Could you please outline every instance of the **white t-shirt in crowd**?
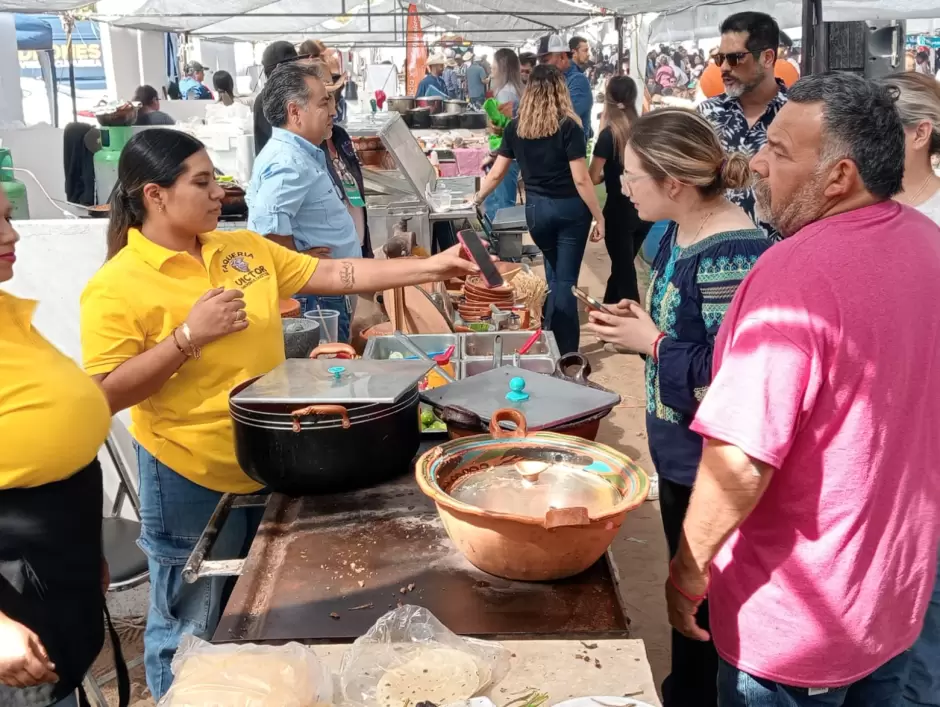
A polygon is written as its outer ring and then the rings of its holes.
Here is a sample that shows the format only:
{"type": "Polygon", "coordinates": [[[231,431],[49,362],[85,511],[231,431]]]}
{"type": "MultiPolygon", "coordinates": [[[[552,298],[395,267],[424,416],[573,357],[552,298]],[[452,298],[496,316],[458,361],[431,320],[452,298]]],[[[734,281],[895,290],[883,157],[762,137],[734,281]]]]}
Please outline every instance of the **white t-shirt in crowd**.
{"type": "Polygon", "coordinates": [[[929,217],[935,223],[940,225],[940,190],[938,190],[931,198],[916,207],[918,211],[929,217]]]}

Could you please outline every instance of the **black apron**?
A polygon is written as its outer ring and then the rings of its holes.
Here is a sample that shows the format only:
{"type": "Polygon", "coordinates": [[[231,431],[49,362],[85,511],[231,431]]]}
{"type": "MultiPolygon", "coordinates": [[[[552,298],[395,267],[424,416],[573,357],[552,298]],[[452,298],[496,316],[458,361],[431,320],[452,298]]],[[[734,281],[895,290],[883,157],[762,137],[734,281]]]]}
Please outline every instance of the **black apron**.
{"type": "MultiPolygon", "coordinates": [[[[37,633],[55,666],[60,682],[28,688],[11,688],[0,684],[0,705],[15,707],[48,707],[75,692],[103,646],[106,609],[101,584],[102,551],[101,544],[103,498],[102,471],[96,460],[70,478],[33,488],[0,490],[0,612],[37,633]]],[[[119,677],[122,706],[130,700],[126,669],[117,639],[108,619],[119,677]]]]}

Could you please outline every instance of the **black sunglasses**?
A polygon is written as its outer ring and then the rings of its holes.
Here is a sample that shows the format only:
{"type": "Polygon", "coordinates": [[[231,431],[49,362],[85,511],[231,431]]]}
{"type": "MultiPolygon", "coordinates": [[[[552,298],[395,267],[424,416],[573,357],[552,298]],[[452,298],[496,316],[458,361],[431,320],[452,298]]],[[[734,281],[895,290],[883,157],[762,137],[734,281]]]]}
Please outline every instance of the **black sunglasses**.
{"type": "Polygon", "coordinates": [[[725,54],[721,53],[717,53],[712,56],[712,61],[720,68],[726,61],[731,68],[737,67],[739,63],[752,54],[756,59],[765,49],[757,50],[731,53],[725,54]]]}

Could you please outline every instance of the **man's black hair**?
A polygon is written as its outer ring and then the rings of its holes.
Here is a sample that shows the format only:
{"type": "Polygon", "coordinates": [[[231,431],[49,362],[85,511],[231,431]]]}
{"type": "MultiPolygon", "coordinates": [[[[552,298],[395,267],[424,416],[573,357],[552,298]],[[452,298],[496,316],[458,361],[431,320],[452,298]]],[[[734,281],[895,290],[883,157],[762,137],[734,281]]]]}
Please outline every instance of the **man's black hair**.
{"type": "Polygon", "coordinates": [[[144,106],[149,106],[159,99],[159,95],[156,89],[149,85],[141,85],[136,88],[132,101],[139,102],[144,106]]]}
{"type": "Polygon", "coordinates": [[[582,43],[586,43],[588,41],[584,38],[579,36],[573,36],[569,41],[569,51],[575,52],[579,48],[582,43]]]}
{"type": "Polygon", "coordinates": [[[519,54],[519,60],[521,65],[525,65],[533,67],[537,66],[537,58],[535,54],[530,52],[524,52],[519,54]]]}
{"type": "Polygon", "coordinates": [[[746,47],[748,51],[755,52],[771,49],[773,50],[775,60],[780,44],[780,29],[774,18],[767,14],[758,12],[740,12],[727,17],[723,22],[720,28],[720,34],[733,33],[747,33],[746,47]]]}

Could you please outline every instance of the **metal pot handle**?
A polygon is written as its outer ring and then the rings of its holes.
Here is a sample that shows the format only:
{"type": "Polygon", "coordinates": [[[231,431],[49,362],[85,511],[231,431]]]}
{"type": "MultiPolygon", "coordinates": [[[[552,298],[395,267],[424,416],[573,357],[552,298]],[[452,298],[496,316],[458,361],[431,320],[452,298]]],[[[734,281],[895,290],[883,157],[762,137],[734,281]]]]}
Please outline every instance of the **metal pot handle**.
{"type": "Polygon", "coordinates": [[[494,439],[513,438],[517,438],[526,437],[528,433],[525,415],[521,411],[508,408],[504,408],[497,411],[492,415],[489,428],[490,434],[494,439]],[[513,430],[504,430],[499,423],[504,421],[515,423],[516,428],[513,430]]]}
{"type": "Polygon", "coordinates": [[[301,422],[300,418],[309,415],[340,415],[342,418],[342,425],[344,429],[349,429],[351,425],[346,407],[339,405],[313,405],[293,411],[291,414],[293,421],[293,430],[296,434],[301,431],[301,422]]]}
{"type": "Polygon", "coordinates": [[[573,527],[589,525],[591,521],[586,507],[573,507],[571,508],[552,508],[547,511],[542,525],[547,529],[561,527],[573,527]]]}
{"type": "Polygon", "coordinates": [[[310,354],[309,358],[316,359],[324,355],[332,355],[341,358],[357,358],[357,352],[350,344],[341,343],[330,343],[317,346],[310,354]]]}
{"type": "Polygon", "coordinates": [[[577,352],[573,352],[561,356],[557,361],[554,376],[583,385],[588,383],[588,379],[592,371],[590,363],[585,356],[577,352]],[[570,367],[575,367],[574,373],[570,375],[565,370],[570,367]]]}

